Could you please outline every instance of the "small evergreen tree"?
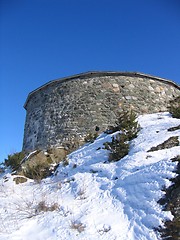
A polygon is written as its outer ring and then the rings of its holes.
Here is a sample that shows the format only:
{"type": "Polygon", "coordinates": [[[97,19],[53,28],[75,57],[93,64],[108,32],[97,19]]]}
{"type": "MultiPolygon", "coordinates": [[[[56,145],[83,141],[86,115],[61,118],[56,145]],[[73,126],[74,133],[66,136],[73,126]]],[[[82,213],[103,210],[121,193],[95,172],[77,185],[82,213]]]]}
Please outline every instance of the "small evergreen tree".
{"type": "Polygon", "coordinates": [[[137,137],[137,134],[140,128],[140,127],[137,121],[136,120],[136,114],[131,110],[129,111],[123,111],[123,112],[119,114],[118,119],[116,122],[116,126],[110,129],[114,130],[112,132],[120,131],[121,132],[112,137],[112,140],[113,141],[104,143],[105,149],[109,150],[110,151],[109,156],[109,161],[117,161],[127,155],[129,151],[129,140],[130,142],[133,138],[137,137]]]}
{"type": "Polygon", "coordinates": [[[110,133],[110,134],[115,132],[120,131],[126,134],[129,140],[130,140],[136,137],[138,132],[140,128],[140,127],[137,121],[136,120],[136,115],[132,110],[126,111],[124,110],[120,113],[119,114],[115,123],[115,126],[110,126],[107,128],[109,129],[104,132],[106,133],[110,133]]]}
{"type": "Polygon", "coordinates": [[[112,137],[112,142],[108,142],[104,143],[105,149],[106,149],[110,151],[108,159],[110,161],[117,161],[124,157],[124,156],[128,154],[129,149],[129,145],[127,135],[123,133],[122,134],[118,133],[117,135],[112,137]]]}
{"type": "Polygon", "coordinates": [[[125,134],[127,138],[129,141],[138,136],[137,135],[137,134],[140,128],[140,127],[136,119],[136,114],[131,110],[127,111],[124,111],[119,114],[118,119],[116,122],[116,131],[120,131],[125,134]]]}

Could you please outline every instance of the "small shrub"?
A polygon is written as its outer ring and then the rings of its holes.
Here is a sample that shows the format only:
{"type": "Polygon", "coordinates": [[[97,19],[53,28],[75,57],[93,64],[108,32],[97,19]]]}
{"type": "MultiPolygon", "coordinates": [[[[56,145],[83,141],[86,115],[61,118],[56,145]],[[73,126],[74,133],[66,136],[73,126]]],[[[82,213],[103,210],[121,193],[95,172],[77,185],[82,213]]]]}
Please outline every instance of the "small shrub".
{"type": "Polygon", "coordinates": [[[118,119],[116,122],[118,130],[118,131],[122,131],[127,136],[129,141],[138,136],[137,135],[137,134],[140,128],[140,127],[136,119],[136,114],[131,110],[127,111],[123,111],[123,112],[119,114],[118,119]]]}
{"type": "Polygon", "coordinates": [[[96,132],[97,133],[92,133],[86,134],[88,135],[84,138],[85,142],[89,143],[93,143],[96,138],[98,137],[98,133],[96,132]]]}
{"type": "Polygon", "coordinates": [[[59,205],[56,203],[54,203],[51,205],[50,206],[46,204],[47,203],[43,200],[44,201],[40,201],[37,206],[36,209],[36,213],[42,212],[55,211],[59,209],[59,205]]]}
{"type": "Polygon", "coordinates": [[[171,113],[172,117],[176,118],[180,118],[180,96],[179,96],[174,99],[170,101],[169,112],[171,113]]]}
{"type": "Polygon", "coordinates": [[[11,167],[13,171],[18,169],[20,166],[21,162],[25,156],[25,154],[22,150],[22,152],[18,152],[10,155],[9,154],[7,159],[5,159],[5,164],[7,167],[11,167]]]}
{"type": "Polygon", "coordinates": [[[118,133],[115,137],[112,137],[112,142],[108,142],[104,143],[105,149],[109,150],[110,151],[108,160],[111,161],[117,161],[119,160],[128,154],[129,150],[129,144],[128,139],[126,134],[122,134],[118,133]]]}
{"type": "Polygon", "coordinates": [[[80,188],[78,192],[77,193],[77,199],[82,200],[86,199],[86,192],[85,188],[80,188]]]}
{"type": "Polygon", "coordinates": [[[115,135],[117,136],[112,137],[112,140],[113,141],[104,143],[105,149],[109,150],[110,151],[109,156],[109,161],[117,161],[127,155],[129,151],[129,140],[130,142],[133,138],[137,137],[137,134],[140,128],[140,127],[137,121],[136,120],[136,114],[130,110],[131,111],[123,111],[123,112],[119,114],[118,120],[116,121],[116,125],[115,127],[111,127],[112,132],[120,131],[121,132],[115,135]]]}
{"type": "Polygon", "coordinates": [[[78,221],[71,221],[71,226],[70,224],[71,229],[77,230],[79,233],[83,232],[85,230],[86,226],[82,223],[78,221]]]}
{"type": "Polygon", "coordinates": [[[98,232],[100,235],[104,235],[102,234],[109,232],[111,230],[111,226],[105,224],[102,226],[103,227],[99,229],[98,232]]]}
{"type": "Polygon", "coordinates": [[[123,110],[118,116],[116,121],[116,125],[114,126],[109,126],[108,131],[107,129],[106,133],[113,133],[117,131],[120,131],[127,135],[129,141],[136,137],[138,132],[140,128],[140,127],[137,121],[136,120],[136,114],[131,110],[127,111],[123,110]]]}

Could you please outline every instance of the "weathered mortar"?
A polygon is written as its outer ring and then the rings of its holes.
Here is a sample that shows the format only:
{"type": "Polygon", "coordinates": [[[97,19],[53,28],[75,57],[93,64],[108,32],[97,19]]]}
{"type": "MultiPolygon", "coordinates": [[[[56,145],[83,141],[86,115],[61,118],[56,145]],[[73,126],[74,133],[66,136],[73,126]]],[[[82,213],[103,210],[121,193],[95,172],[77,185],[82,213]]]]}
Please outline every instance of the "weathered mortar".
{"type": "Polygon", "coordinates": [[[50,82],[30,93],[24,106],[27,111],[24,135],[23,150],[29,151],[36,149],[43,149],[51,146],[62,146],[64,143],[73,141],[74,137],[77,140],[82,139],[89,132],[93,132],[96,126],[100,127],[100,131],[105,130],[108,125],[113,125],[116,120],[117,112],[123,108],[127,109],[132,108],[139,114],[167,111],[167,107],[170,100],[180,95],[180,87],[173,82],[160,78],[139,73],[105,72],[89,72],[70,77],[56,80],[50,82]]]}

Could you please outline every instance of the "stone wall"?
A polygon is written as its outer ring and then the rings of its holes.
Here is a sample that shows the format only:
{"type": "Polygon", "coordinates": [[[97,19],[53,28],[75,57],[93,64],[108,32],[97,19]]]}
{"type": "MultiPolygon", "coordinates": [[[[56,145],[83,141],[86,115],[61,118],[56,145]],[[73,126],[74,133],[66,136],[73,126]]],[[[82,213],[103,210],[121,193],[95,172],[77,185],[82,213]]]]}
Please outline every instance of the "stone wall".
{"type": "Polygon", "coordinates": [[[30,151],[36,149],[43,149],[52,146],[61,146],[67,142],[78,141],[86,136],[88,132],[93,132],[98,125],[101,132],[106,129],[108,125],[114,125],[117,118],[117,114],[123,108],[127,109],[131,108],[139,114],[166,111],[169,101],[180,94],[180,87],[173,82],[160,78],[138,73],[101,72],[90,72],[66,78],[54,80],[46,84],[30,93],[24,106],[27,112],[24,135],[23,150],[30,151]]]}

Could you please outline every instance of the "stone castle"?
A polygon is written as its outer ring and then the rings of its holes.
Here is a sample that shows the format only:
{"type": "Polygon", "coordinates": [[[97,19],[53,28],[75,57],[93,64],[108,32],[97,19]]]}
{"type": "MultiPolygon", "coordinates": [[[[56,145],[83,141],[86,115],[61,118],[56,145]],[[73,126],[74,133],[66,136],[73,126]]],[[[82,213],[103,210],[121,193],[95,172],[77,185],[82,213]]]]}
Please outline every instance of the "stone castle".
{"type": "Polygon", "coordinates": [[[166,111],[170,100],[180,95],[180,86],[173,82],[165,79],[145,74],[133,72],[88,72],[80,74],[48,82],[48,83],[31,92],[28,96],[24,106],[27,112],[25,125],[23,146],[23,150],[30,151],[37,149],[46,149],[49,147],[60,147],[69,142],[78,141],[82,141],[87,134],[94,131],[98,128],[100,132],[104,131],[110,125],[114,125],[117,118],[117,114],[123,109],[133,109],[137,114],[161,112],[166,111]]]}

